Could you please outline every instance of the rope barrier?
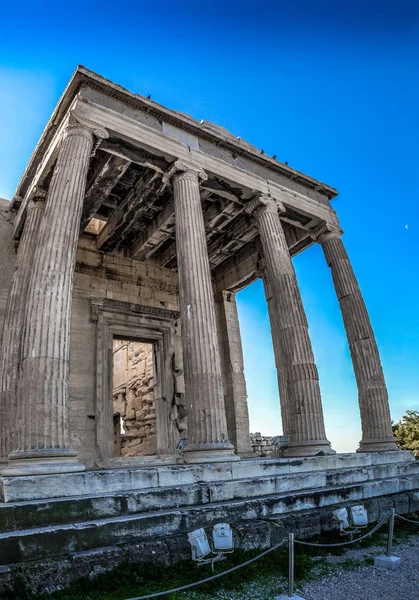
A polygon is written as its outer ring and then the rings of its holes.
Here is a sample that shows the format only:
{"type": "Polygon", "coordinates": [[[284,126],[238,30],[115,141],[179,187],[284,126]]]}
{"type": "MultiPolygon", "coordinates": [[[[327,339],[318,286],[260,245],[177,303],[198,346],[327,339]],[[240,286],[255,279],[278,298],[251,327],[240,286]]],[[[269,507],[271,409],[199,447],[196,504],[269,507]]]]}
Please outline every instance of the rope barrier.
{"type": "Polygon", "coordinates": [[[218,574],[209,577],[199,581],[176,588],[143,596],[127,599],[128,600],[144,600],[161,596],[168,594],[182,591],[211,581],[233,572],[250,564],[258,560],[264,556],[272,552],[282,546],[287,540],[285,539],[279,543],[263,552],[257,556],[237,566],[231,568],[218,574]]]}
{"type": "Polygon", "coordinates": [[[348,545],[356,543],[372,535],[385,524],[388,520],[390,515],[385,516],[375,527],[363,536],[346,542],[327,544],[313,543],[307,542],[300,540],[295,539],[295,543],[306,546],[319,547],[319,548],[326,547],[339,547],[348,545]]]}
{"type": "MultiPolygon", "coordinates": [[[[220,573],[192,583],[172,589],[154,593],[143,596],[126,599],[129,600],[146,600],[186,590],[217,579],[242,568],[256,561],[279,548],[287,542],[290,545],[289,539],[285,538],[284,540],[251,559],[241,564],[220,573]]],[[[292,545],[295,543],[300,545],[320,548],[339,547],[350,545],[358,542],[371,536],[379,530],[390,518],[395,516],[404,521],[419,525],[419,521],[411,520],[394,513],[394,509],[392,509],[392,513],[382,518],[380,522],[372,529],[364,535],[355,539],[350,540],[346,542],[327,544],[305,542],[305,541],[295,539],[291,533],[292,539],[292,545]]],[[[292,574],[289,579],[289,589],[293,588],[293,558],[292,560],[292,574]]]]}
{"type": "Polygon", "coordinates": [[[419,525],[419,520],[411,520],[404,517],[400,515],[396,514],[395,515],[396,517],[400,519],[409,523],[413,523],[414,524],[419,525]]]}

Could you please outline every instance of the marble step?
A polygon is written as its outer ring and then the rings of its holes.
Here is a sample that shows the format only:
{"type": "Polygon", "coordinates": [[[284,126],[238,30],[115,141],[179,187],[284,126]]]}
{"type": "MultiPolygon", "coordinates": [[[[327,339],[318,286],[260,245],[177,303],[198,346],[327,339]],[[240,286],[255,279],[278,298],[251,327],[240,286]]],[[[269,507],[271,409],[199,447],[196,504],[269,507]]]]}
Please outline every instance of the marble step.
{"type": "Polygon", "coordinates": [[[182,507],[141,513],[120,515],[108,518],[85,520],[80,522],[19,530],[0,534],[0,565],[7,565],[25,561],[38,560],[91,549],[143,541],[148,539],[183,534],[196,528],[211,526],[218,522],[227,522],[231,524],[256,519],[276,519],[295,513],[296,519],[301,512],[315,509],[332,510],[338,506],[356,502],[369,503],[375,498],[419,490],[419,474],[406,477],[396,477],[343,486],[319,487],[298,491],[277,493],[265,496],[182,507]]]}
{"type": "Polygon", "coordinates": [[[416,462],[365,467],[361,469],[346,469],[261,477],[219,482],[206,482],[153,488],[115,493],[109,492],[105,494],[56,499],[45,501],[30,501],[0,504],[0,532],[62,524],[137,514],[149,511],[204,505],[211,503],[250,499],[284,493],[293,493],[308,489],[320,489],[379,481],[390,478],[399,477],[407,478],[419,474],[419,461],[416,462]]]}
{"type": "Polygon", "coordinates": [[[146,467],[106,469],[64,474],[9,477],[0,477],[0,498],[4,503],[67,497],[99,495],[154,488],[190,485],[198,483],[229,482],[251,478],[271,477],[356,469],[397,465],[401,468],[414,461],[413,453],[406,451],[397,452],[341,454],[293,459],[246,459],[236,462],[195,465],[163,465],[146,467]]]}

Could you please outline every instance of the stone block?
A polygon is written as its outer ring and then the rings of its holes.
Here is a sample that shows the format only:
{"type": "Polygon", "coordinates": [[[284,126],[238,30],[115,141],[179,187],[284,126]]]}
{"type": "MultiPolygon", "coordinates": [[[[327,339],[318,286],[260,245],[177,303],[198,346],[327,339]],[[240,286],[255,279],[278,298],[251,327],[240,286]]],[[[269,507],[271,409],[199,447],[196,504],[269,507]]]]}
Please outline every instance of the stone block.
{"type": "Polygon", "coordinates": [[[257,479],[228,482],[216,485],[215,484],[210,486],[210,502],[216,502],[247,498],[256,498],[267,495],[274,494],[276,490],[276,482],[275,478],[260,478],[262,479],[257,479]]]}
{"type": "Polygon", "coordinates": [[[404,514],[408,514],[410,509],[410,499],[408,495],[406,494],[397,494],[394,499],[394,506],[396,510],[396,513],[403,515],[404,514]]]}
{"type": "Polygon", "coordinates": [[[414,462],[415,458],[414,457],[413,452],[404,450],[405,451],[401,451],[379,452],[370,453],[371,459],[371,463],[374,465],[396,463],[410,462],[414,462]]]}
{"type": "Polygon", "coordinates": [[[231,464],[233,479],[241,479],[255,477],[273,476],[277,475],[288,474],[290,473],[290,463],[285,459],[268,459],[264,460],[256,459],[246,459],[231,464]]]}
{"type": "Polygon", "coordinates": [[[303,489],[317,489],[326,487],[326,473],[317,472],[311,473],[276,477],[276,493],[284,493],[292,491],[297,491],[303,489]]]}
{"type": "Polygon", "coordinates": [[[395,570],[401,566],[401,558],[396,556],[387,556],[383,555],[381,556],[377,556],[374,560],[374,567],[379,568],[390,570],[395,570]]]}
{"type": "Polygon", "coordinates": [[[73,566],[79,577],[85,577],[92,579],[99,574],[108,572],[115,568],[124,562],[125,559],[125,555],[121,548],[115,546],[89,550],[72,554],[70,556],[73,566]]]}
{"type": "Polygon", "coordinates": [[[14,586],[14,578],[13,574],[9,568],[5,567],[0,567],[0,598],[13,590],[14,586]]]}
{"type": "Polygon", "coordinates": [[[245,550],[251,550],[261,548],[269,548],[272,544],[271,531],[271,527],[269,522],[261,520],[256,520],[238,524],[234,528],[234,543],[235,547],[245,550]]]}
{"type": "Polygon", "coordinates": [[[147,541],[128,544],[123,545],[123,553],[127,562],[135,564],[153,564],[165,566],[170,565],[170,550],[165,541],[156,539],[147,541]]]}
{"type": "Polygon", "coordinates": [[[71,559],[62,557],[58,559],[51,558],[50,560],[39,561],[21,566],[17,567],[14,571],[15,580],[19,579],[24,588],[31,591],[35,596],[39,594],[49,594],[68,587],[74,579],[74,573],[71,559]]]}

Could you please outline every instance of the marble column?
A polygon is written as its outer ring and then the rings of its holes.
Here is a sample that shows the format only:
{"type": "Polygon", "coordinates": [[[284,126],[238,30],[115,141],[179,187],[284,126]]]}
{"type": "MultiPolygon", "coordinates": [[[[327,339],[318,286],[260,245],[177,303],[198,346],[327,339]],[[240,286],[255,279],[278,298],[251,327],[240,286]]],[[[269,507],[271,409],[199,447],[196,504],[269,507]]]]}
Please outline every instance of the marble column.
{"type": "Polygon", "coordinates": [[[329,442],[326,438],[318,374],[313,355],[306,317],[295,274],[279,215],[286,210],[281,203],[266,195],[259,195],[247,205],[247,211],[255,216],[265,257],[269,282],[271,287],[278,330],[280,348],[287,380],[287,424],[289,440],[287,456],[309,456],[334,453],[329,442]]]}
{"type": "Polygon", "coordinates": [[[76,453],[69,445],[68,414],[69,347],[73,281],[80,222],[88,169],[95,136],[106,137],[108,132],[76,122],[72,118],[64,132],[59,154],[48,193],[45,211],[37,241],[28,291],[21,355],[18,396],[17,445],[9,456],[10,462],[3,474],[7,476],[78,471],[85,469],[77,460],[76,453]]]}
{"type": "Polygon", "coordinates": [[[365,304],[355,275],[341,238],[342,231],[336,227],[324,223],[315,233],[314,238],[321,244],[328,264],[331,269],[334,285],[340,306],[350,350],[357,384],[362,427],[362,438],[358,452],[398,450],[394,436],[393,437],[387,390],[376,341],[365,304]]]}
{"type": "Polygon", "coordinates": [[[277,377],[280,402],[282,425],[282,431],[284,436],[288,436],[288,430],[289,430],[287,418],[288,409],[287,408],[287,388],[286,367],[284,363],[284,358],[281,351],[279,322],[274,305],[271,287],[266,269],[262,269],[262,280],[264,285],[265,295],[267,303],[269,319],[270,319],[271,331],[277,377]]]}
{"type": "Polygon", "coordinates": [[[240,457],[255,457],[251,446],[246,384],[244,373],[244,361],[236,298],[236,293],[229,291],[223,291],[215,293],[215,305],[223,381],[228,437],[233,444],[236,452],[240,457]]]}
{"type": "Polygon", "coordinates": [[[38,233],[45,206],[46,192],[42,189],[36,188],[27,206],[25,223],[17,253],[16,266],[9,292],[6,307],[1,348],[0,379],[0,462],[7,462],[9,453],[13,450],[17,413],[17,385],[23,322],[26,305],[28,285],[32,267],[32,261],[35,250],[38,233]]]}
{"type": "Polygon", "coordinates": [[[177,161],[166,177],[172,181],[174,197],[176,242],[178,267],[186,404],[188,412],[188,438],[184,453],[185,462],[215,462],[239,459],[234,453],[233,445],[228,441],[227,428],[213,294],[200,195],[200,180],[206,179],[206,174],[200,170],[177,161]]]}

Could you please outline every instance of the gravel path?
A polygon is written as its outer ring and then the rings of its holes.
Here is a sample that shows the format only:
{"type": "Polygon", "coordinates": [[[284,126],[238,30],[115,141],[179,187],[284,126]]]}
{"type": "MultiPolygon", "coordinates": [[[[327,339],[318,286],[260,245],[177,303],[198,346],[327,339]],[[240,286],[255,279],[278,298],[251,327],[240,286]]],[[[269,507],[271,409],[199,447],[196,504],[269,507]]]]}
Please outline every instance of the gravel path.
{"type": "Polygon", "coordinates": [[[353,565],[361,563],[371,563],[376,555],[385,553],[382,547],[353,548],[340,557],[332,556],[328,557],[327,563],[334,570],[329,575],[322,575],[317,579],[304,585],[298,592],[305,600],[378,600],[382,599],[391,600],[419,600],[419,535],[413,535],[405,542],[394,546],[393,554],[402,558],[401,566],[397,570],[391,571],[375,568],[369,564],[362,566],[349,566],[353,560],[353,565]]]}
{"type": "MultiPolygon", "coordinates": [[[[306,600],[419,600],[419,533],[408,537],[405,541],[394,545],[393,554],[402,558],[401,566],[395,571],[373,568],[373,561],[376,556],[385,553],[385,536],[382,536],[382,544],[365,548],[352,547],[341,556],[330,555],[324,558],[313,559],[316,565],[310,574],[310,580],[294,592],[306,600]]],[[[225,590],[221,589],[210,596],[197,590],[184,593],[182,599],[193,600],[272,600],[286,589],[287,581],[281,576],[264,576],[247,583],[240,591],[225,590]]]]}

